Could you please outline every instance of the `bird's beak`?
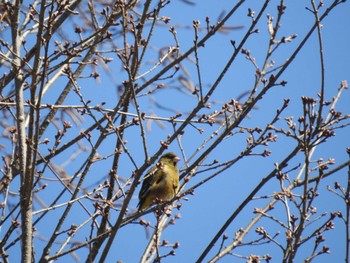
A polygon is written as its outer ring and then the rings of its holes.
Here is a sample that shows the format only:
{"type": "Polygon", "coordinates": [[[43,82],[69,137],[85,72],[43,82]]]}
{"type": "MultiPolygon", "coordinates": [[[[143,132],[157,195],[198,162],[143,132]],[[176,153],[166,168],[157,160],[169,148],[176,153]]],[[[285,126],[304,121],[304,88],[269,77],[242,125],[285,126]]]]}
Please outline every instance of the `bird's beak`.
{"type": "Polygon", "coordinates": [[[177,156],[173,158],[173,162],[176,163],[180,161],[180,158],[177,156]]]}

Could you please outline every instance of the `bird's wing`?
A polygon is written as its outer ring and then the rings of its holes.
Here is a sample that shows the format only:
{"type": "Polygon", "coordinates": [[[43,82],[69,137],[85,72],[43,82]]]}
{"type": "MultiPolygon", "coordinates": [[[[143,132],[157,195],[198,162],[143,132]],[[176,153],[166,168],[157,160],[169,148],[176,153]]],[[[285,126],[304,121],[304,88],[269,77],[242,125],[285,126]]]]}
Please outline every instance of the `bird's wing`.
{"type": "Polygon", "coordinates": [[[156,166],[154,166],[150,169],[149,169],[143,179],[143,181],[141,189],[139,193],[139,199],[141,200],[145,198],[148,194],[149,191],[151,187],[155,182],[156,179],[157,181],[157,176],[155,176],[157,172],[160,169],[156,166]]]}

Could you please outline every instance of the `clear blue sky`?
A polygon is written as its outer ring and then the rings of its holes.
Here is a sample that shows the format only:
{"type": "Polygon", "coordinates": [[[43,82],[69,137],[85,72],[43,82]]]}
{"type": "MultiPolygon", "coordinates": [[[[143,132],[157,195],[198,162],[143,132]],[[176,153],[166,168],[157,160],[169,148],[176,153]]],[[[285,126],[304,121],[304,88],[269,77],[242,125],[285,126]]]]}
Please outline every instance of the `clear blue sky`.
{"type": "MultiPolygon", "coordinates": [[[[196,259],[221,225],[265,174],[272,169],[274,162],[278,162],[290,145],[271,145],[272,155],[267,159],[251,158],[245,160],[195,192],[195,196],[190,196],[188,202],[182,202],[181,218],[176,224],[164,232],[163,237],[171,243],[180,241],[181,245],[176,251],[176,257],[168,257],[165,262],[191,262],[196,259]]],[[[246,123],[254,127],[257,123],[263,127],[277,108],[281,106],[284,98],[291,98],[291,105],[283,117],[292,116],[298,117],[301,109],[301,96],[316,96],[320,86],[320,69],[317,38],[316,33],[304,47],[298,57],[282,77],[289,83],[285,88],[279,87],[269,93],[246,123]]],[[[348,43],[350,38],[349,17],[350,5],[347,3],[340,6],[322,22],[324,26],[322,31],[326,66],[326,95],[328,99],[335,95],[341,81],[349,79],[349,68],[350,50],[348,43]]],[[[246,7],[229,21],[228,26],[243,26],[244,28],[231,31],[213,39],[207,43],[205,48],[199,51],[203,83],[209,85],[213,83],[222,69],[232,51],[230,40],[239,40],[251,21],[246,15],[248,6],[258,12],[261,1],[248,1],[246,7]]],[[[210,21],[214,23],[223,10],[229,10],[233,1],[197,1],[196,6],[190,6],[174,0],[165,10],[164,15],[172,18],[171,25],[175,26],[180,43],[181,51],[192,45],[193,30],[183,29],[179,26],[191,26],[193,20],[201,20],[201,26],[205,26],[205,16],[210,17],[210,21]]],[[[281,22],[280,36],[299,35],[294,41],[281,47],[275,58],[276,65],[283,63],[307,33],[314,19],[312,14],[304,8],[310,5],[309,1],[287,1],[286,13],[281,22]]],[[[214,95],[214,100],[223,101],[235,98],[252,87],[254,68],[242,55],[229,71],[220,87],[214,95]]],[[[137,261],[147,240],[141,227],[127,226],[121,233],[115,244],[116,259],[120,259],[127,263],[137,261]]],[[[334,157],[339,164],[347,159],[345,148],[349,146],[349,130],[337,131],[338,138],[317,151],[314,159],[334,157]]],[[[315,262],[344,261],[344,227],[339,220],[335,220],[336,228],[332,233],[326,233],[327,243],[333,253],[318,258],[315,262]]],[[[258,26],[260,34],[252,37],[245,46],[256,59],[257,64],[261,66],[267,47],[267,19],[263,18],[258,26]]],[[[229,242],[240,227],[244,227],[253,216],[251,212],[254,207],[262,207],[266,202],[258,201],[247,209],[226,232],[229,237],[229,242]]],[[[242,141],[227,141],[231,146],[219,148],[208,162],[215,158],[222,161],[242,150],[242,141]]],[[[267,253],[273,256],[272,262],[279,262],[281,254],[273,245],[263,247],[251,247],[234,251],[246,255],[267,253]]],[[[343,210],[343,207],[332,206],[337,200],[334,195],[327,193],[316,201],[319,211],[330,211],[343,210]]],[[[200,145],[201,141],[195,131],[185,131],[189,133],[182,141],[188,156],[200,145]]],[[[156,99],[170,100],[167,105],[179,104],[179,109],[190,107],[184,97],[177,97],[175,92],[171,94],[155,94],[156,99]]],[[[346,185],[346,170],[323,182],[320,189],[323,193],[327,184],[333,185],[334,179],[346,185]]],[[[172,130],[161,130],[153,125],[153,131],[147,135],[150,140],[154,138],[157,150],[157,142],[172,130]]],[[[349,93],[346,91],[336,109],[344,113],[349,113],[349,93]]],[[[263,226],[273,234],[276,228],[265,220],[255,226],[263,226]]],[[[194,64],[185,63],[196,85],[197,83],[194,64]]],[[[276,184],[269,184],[263,190],[263,195],[276,191],[276,184]]],[[[267,12],[276,17],[276,1],[267,12]]],[[[228,256],[220,262],[238,262],[237,258],[228,256]]],[[[159,43],[166,42],[170,36],[164,31],[159,43]]],[[[310,253],[301,250],[299,260],[303,259],[310,253]]],[[[145,218],[153,223],[155,220],[152,214],[145,218]]],[[[170,150],[180,152],[175,144],[170,150]]],[[[216,246],[210,255],[219,251],[216,246]]],[[[250,240],[252,234],[245,240],[250,240]]],[[[280,235],[284,237],[284,232],[280,235]]]]}
{"type": "MultiPolygon", "coordinates": [[[[274,162],[279,162],[291,146],[285,140],[285,147],[278,143],[268,147],[273,153],[267,158],[246,158],[196,191],[187,202],[182,201],[181,218],[164,232],[162,237],[172,243],[179,242],[180,246],[176,251],[176,257],[169,256],[164,262],[193,262],[199,255],[221,226],[252,189],[274,166],[274,162]]],[[[286,87],[278,87],[267,94],[243,125],[253,127],[266,125],[275,111],[282,105],[284,98],[291,98],[290,106],[282,117],[293,116],[297,118],[301,112],[301,96],[315,97],[320,87],[320,67],[317,37],[316,32],[281,78],[287,81],[286,87]]],[[[326,67],[326,95],[328,99],[335,95],[342,80],[349,80],[350,74],[349,62],[350,58],[350,6],[348,2],[336,8],[323,22],[322,32],[326,67]]],[[[174,44],[172,36],[168,31],[169,26],[174,26],[179,40],[181,52],[185,52],[193,43],[192,20],[201,21],[201,28],[205,28],[205,17],[209,17],[213,25],[224,11],[229,10],[237,1],[222,0],[218,1],[205,0],[197,1],[193,7],[178,0],[173,0],[163,11],[162,16],[171,17],[171,22],[155,32],[152,44],[156,50],[148,56],[154,59],[157,49],[174,44]]],[[[256,11],[260,10],[260,1],[249,1],[229,20],[227,26],[243,27],[214,37],[199,51],[201,75],[205,93],[215,81],[233,50],[230,40],[239,41],[250,24],[250,18],[246,16],[248,7],[256,11]]],[[[280,37],[298,34],[297,38],[281,47],[274,58],[276,65],[280,65],[289,57],[308,31],[313,21],[313,16],[304,6],[310,7],[309,1],[286,1],[286,13],[281,22],[280,37]]],[[[214,104],[228,101],[251,89],[254,82],[254,67],[241,54],[228,72],[212,98],[212,109],[221,108],[221,104],[214,104]]],[[[107,262],[138,262],[148,239],[143,227],[131,224],[121,229],[116,238],[107,262]]],[[[87,99],[92,97],[92,105],[106,101],[106,107],[113,107],[117,98],[115,85],[124,80],[125,76],[120,72],[117,56],[109,65],[110,75],[104,74],[103,69],[98,70],[101,75],[99,81],[83,80],[78,81],[87,99]]],[[[335,158],[337,164],[347,160],[345,148],[350,147],[349,128],[337,131],[337,137],[325,147],[320,147],[313,158],[335,158]]],[[[319,258],[314,262],[343,262],[345,249],[344,238],[344,227],[339,220],[335,220],[336,229],[324,235],[332,253],[319,258]]],[[[196,102],[195,98],[182,94],[175,89],[156,93],[151,98],[165,106],[177,109],[181,112],[191,109],[196,102]]],[[[317,199],[316,205],[319,211],[344,211],[344,207],[334,207],[339,201],[335,196],[325,191],[326,186],[337,180],[345,187],[347,172],[344,170],[321,184],[320,188],[324,195],[317,199]]],[[[258,26],[260,33],[249,39],[244,48],[249,49],[260,67],[267,49],[267,20],[265,14],[258,26]]],[[[231,159],[245,147],[245,137],[234,137],[216,149],[205,163],[209,163],[215,159],[222,161],[231,159]]],[[[141,166],[144,160],[139,129],[136,125],[126,134],[127,147],[136,158],[137,164],[141,166]]],[[[149,150],[151,155],[159,148],[159,140],[165,140],[167,135],[173,131],[169,124],[163,129],[153,123],[147,134],[149,150]]],[[[226,232],[229,244],[238,228],[245,226],[254,215],[252,211],[254,207],[263,207],[266,201],[257,201],[249,206],[226,232]]],[[[182,144],[188,157],[199,147],[205,137],[200,135],[195,129],[187,129],[182,140],[182,144]]],[[[281,252],[273,245],[259,247],[257,246],[234,250],[239,254],[269,254],[273,257],[272,262],[280,262],[281,252]]],[[[91,178],[91,182],[108,175],[112,158],[93,165],[90,175],[97,175],[91,178]]],[[[159,109],[147,97],[140,100],[141,110],[149,114],[155,112],[164,117],[171,117],[174,113],[159,109]]],[[[337,107],[338,111],[349,114],[350,91],[345,91],[337,107]]],[[[125,156],[118,174],[121,178],[129,177],[134,168],[125,156]]],[[[194,84],[198,84],[194,62],[186,61],[182,64],[187,69],[194,84]]],[[[113,153],[114,142],[107,141],[99,150],[101,157],[113,153]]],[[[80,154],[78,159],[65,168],[67,172],[75,173],[85,154],[80,154]]],[[[255,226],[263,226],[273,234],[279,228],[264,219],[255,226]]],[[[278,190],[276,182],[266,185],[261,195],[270,194],[278,190]]],[[[80,224],[87,216],[77,211],[70,222],[80,224]]],[[[276,6],[280,1],[273,1],[267,12],[276,18],[276,6]]],[[[227,256],[220,262],[243,262],[234,257],[227,256]]],[[[130,206],[130,211],[134,210],[138,201],[136,192],[130,206]]],[[[62,165],[68,156],[60,156],[55,159],[57,165],[62,165]]],[[[73,96],[64,104],[79,103],[79,98],[73,96]]],[[[54,215],[41,224],[50,228],[50,221],[58,218],[54,215]]],[[[174,142],[169,149],[180,154],[179,146],[174,142]]],[[[155,224],[154,214],[148,214],[145,219],[155,224]]],[[[310,253],[301,251],[298,259],[303,260],[310,253]]],[[[219,248],[217,243],[207,260],[215,254],[219,248]]],[[[43,102],[52,103],[50,92],[43,102]]],[[[61,91],[62,86],[57,90],[50,90],[52,96],[61,91]]],[[[86,249],[78,252],[83,260],[86,249]]],[[[45,245],[45,241],[36,241],[37,246],[45,245]]],[[[199,177],[193,179],[189,186],[199,181],[199,177]]],[[[275,211],[281,211],[282,221],[284,213],[278,206],[275,211]]],[[[246,241],[257,237],[249,234],[246,241]]],[[[204,126],[206,136],[211,130],[204,126]]],[[[10,259],[15,260],[17,255],[12,254],[10,259]]],[[[86,128],[92,120],[86,120],[86,128]]],[[[114,223],[116,218],[111,217],[110,221],[114,223]]],[[[82,241],[86,237],[77,235],[82,241]]],[[[145,70],[152,66],[145,64],[145,70]]],[[[283,240],[284,231],[280,235],[283,240]]]]}

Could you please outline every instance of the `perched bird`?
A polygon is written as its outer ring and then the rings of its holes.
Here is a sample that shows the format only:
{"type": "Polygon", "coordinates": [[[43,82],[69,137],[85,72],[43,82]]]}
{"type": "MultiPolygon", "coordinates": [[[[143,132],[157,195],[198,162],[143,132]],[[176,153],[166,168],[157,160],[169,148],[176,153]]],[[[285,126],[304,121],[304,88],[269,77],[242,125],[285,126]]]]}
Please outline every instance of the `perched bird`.
{"type": "Polygon", "coordinates": [[[156,199],[163,201],[167,201],[172,199],[176,194],[179,188],[179,172],[176,166],[180,158],[175,154],[171,152],[165,153],[167,154],[162,155],[156,165],[149,169],[145,176],[144,175],[142,186],[139,194],[139,198],[138,209],[142,210],[152,205],[156,199]]]}

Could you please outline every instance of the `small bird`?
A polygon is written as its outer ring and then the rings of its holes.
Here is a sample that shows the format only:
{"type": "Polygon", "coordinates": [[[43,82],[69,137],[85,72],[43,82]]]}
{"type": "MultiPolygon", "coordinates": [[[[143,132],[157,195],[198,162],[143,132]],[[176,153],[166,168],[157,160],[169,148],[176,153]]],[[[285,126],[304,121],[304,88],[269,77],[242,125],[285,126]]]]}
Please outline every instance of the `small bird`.
{"type": "Polygon", "coordinates": [[[156,165],[149,169],[144,177],[141,189],[139,193],[139,197],[138,210],[143,210],[151,205],[158,199],[162,201],[168,201],[172,199],[176,194],[179,188],[179,172],[176,166],[180,159],[175,153],[169,152],[160,157],[160,158],[156,165]]]}

